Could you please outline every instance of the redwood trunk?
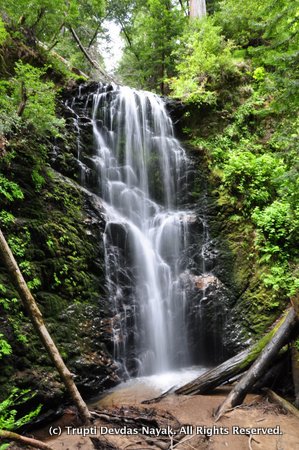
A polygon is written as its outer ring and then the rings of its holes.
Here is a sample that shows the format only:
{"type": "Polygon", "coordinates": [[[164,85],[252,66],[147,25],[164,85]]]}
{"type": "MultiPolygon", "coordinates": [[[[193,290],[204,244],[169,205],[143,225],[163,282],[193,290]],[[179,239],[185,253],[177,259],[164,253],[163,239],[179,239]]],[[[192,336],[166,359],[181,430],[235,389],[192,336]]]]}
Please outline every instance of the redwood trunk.
{"type": "Polygon", "coordinates": [[[190,17],[193,18],[200,18],[205,16],[207,12],[206,11],[206,1],[204,0],[190,0],[190,17]]]}

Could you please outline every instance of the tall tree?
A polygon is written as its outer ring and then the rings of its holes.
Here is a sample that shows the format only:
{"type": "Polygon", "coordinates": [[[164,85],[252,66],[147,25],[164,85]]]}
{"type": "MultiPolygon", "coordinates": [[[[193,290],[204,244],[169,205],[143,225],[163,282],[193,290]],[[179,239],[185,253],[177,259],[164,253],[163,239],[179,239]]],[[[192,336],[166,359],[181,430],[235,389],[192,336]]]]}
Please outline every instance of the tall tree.
{"type": "Polygon", "coordinates": [[[130,42],[125,48],[124,55],[120,67],[120,74],[125,82],[136,86],[153,90],[163,94],[167,93],[167,86],[164,80],[173,77],[175,70],[175,59],[174,50],[178,47],[179,37],[182,32],[186,18],[178,1],[169,0],[148,0],[133,11],[130,20],[130,42]]]}
{"type": "Polygon", "coordinates": [[[205,16],[207,12],[206,5],[206,0],[190,0],[190,17],[193,18],[200,18],[205,16]]]}

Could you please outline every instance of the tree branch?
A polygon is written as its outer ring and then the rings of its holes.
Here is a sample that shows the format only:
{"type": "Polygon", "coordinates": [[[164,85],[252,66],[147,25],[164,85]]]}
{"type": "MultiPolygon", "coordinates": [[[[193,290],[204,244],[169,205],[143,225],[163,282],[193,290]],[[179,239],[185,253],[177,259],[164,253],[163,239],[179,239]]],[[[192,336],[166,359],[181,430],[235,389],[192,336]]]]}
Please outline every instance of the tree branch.
{"type": "Polygon", "coordinates": [[[88,45],[88,49],[90,49],[90,48],[94,42],[94,41],[96,38],[99,32],[101,25],[101,23],[99,23],[88,45]]]}
{"type": "Polygon", "coordinates": [[[33,447],[38,449],[45,450],[53,450],[53,448],[42,442],[42,441],[27,437],[18,434],[13,432],[4,430],[0,430],[0,439],[6,439],[19,442],[24,445],[33,447]]]}

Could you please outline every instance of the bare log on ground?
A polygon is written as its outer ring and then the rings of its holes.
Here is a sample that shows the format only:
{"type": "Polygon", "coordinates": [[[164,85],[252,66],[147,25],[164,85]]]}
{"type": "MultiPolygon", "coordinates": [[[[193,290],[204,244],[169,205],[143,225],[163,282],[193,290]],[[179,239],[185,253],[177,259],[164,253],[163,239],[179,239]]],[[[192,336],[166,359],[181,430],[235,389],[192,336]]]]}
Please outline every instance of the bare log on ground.
{"type": "Polygon", "coordinates": [[[250,349],[246,349],[218,366],[212,369],[208,370],[194,380],[183,386],[174,391],[179,395],[184,395],[203,394],[212,390],[216,387],[227,381],[233,377],[241,372],[246,370],[252,361],[250,359],[250,349]]]}
{"type": "Polygon", "coordinates": [[[91,419],[91,415],[86,404],[83,400],[75,384],[71,373],[66,366],[57,348],[48,331],[44,322],[43,317],[34,298],[31,293],[24,279],[16,261],[11,251],[1,230],[0,231],[0,255],[15,285],[19,293],[20,297],[27,312],[39,337],[58,372],[72,400],[78,409],[81,418],[84,423],[88,423],[91,419]]]}
{"type": "Polygon", "coordinates": [[[274,335],[264,348],[255,362],[247,372],[235,386],[225,400],[216,411],[215,418],[216,422],[224,413],[242,403],[246,395],[255,383],[265,372],[282,346],[287,342],[292,330],[297,322],[297,315],[293,307],[292,307],[287,314],[278,328],[277,327],[274,335]]]}
{"type": "Polygon", "coordinates": [[[179,395],[184,395],[203,394],[208,392],[248,369],[258,357],[263,350],[271,341],[276,332],[284,323],[286,319],[285,315],[283,315],[272,329],[256,343],[236,355],[218,366],[207,371],[202,374],[194,380],[176,390],[175,393],[179,395]]]}
{"type": "Polygon", "coordinates": [[[299,410],[289,402],[280,396],[270,389],[263,389],[267,396],[271,401],[276,403],[280,405],[283,409],[290,413],[299,419],[299,410]]]}
{"type": "Polygon", "coordinates": [[[31,447],[43,450],[53,450],[53,448],[41,441],[27,437],[18,434],[13,432],[4,430],[0,430],[0,440],[5,439],[21,443],[22,445],[31,446],[31,447]]]}

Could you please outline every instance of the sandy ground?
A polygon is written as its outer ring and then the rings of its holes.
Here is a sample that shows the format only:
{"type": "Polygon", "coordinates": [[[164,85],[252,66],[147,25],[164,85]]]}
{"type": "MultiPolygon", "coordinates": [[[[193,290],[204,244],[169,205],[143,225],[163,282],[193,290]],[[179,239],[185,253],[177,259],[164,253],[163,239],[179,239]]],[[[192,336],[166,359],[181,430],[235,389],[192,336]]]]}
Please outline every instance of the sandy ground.
{"type": "Polygon", "coordinates": [[[60,426],[62,433],[58,438],[49,437],[49,427],[34,435],[46,442],[55,450],[74,450],[78,449],[91,450],[97,449],[108,450],[112,449],[127,450],[149,449],[156,450],[162,449],[191,450],[197,449],[202,450],[294,450],[299,449],[299,420],[293,416],[286,414],[278,407],[259,396],[251,395],[247,396],[243,405],[232,410],[216,423],[213,419],[213,412],[226,396],[229,388],[217,389],[214,395],[198,396],[179,396],[169,395],[159,403],[148,405],[141,405],[142,400],[153,397],[153,392],[131,387],[111,394],[91,406],[101,412],[116,413],[120,412],[132,416],[132,410],[135,415],[154,415],[165,436],[139,434],[131,436],[127,435],[117,435],[117,430],[127,431],[126,426],[107,422],[103,420],[97,420],[88,431],[95,433],[90,437],[77,435],[83,430],[76,427],[76,421],[73,415],[67,415],[60,421],[51,425],[56,429],[60,426]],[[269,434],[261,435],[241,435],[242,430],[233,427],[250,428],[260,428],[269,434]],[[107,434],[108,427],[113,434],[107,434]],[[171,432],[178,432],[172,436],[171,432]],[[178,435],[181,440],[176,441],[178,435]],[[272,432],[281,434],[270,434],[272,432]],[[164,429],[168,425],[169,429],[164,429]]]}

